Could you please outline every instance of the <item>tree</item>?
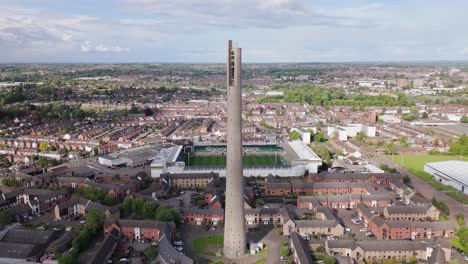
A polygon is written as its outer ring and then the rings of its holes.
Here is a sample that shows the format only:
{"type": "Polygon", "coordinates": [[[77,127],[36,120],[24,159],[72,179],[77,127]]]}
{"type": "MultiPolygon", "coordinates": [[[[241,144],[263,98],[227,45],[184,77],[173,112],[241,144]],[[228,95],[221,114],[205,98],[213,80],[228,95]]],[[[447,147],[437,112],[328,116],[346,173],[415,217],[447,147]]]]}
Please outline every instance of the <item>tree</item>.
{"type": "Polygon", "coordinates": [[[85,218],[86,220],[85,228],[88,229],[94,234],[102,228],[104,221],[105,217],[104,213],[100,210],[93,208],[88,211],[85,218]]]}
{"type": "Polygon", "coordinates": [[[288,256],[289,254],[289,247],[286,243],[282,243],[280,247],[280,255],[283,256],[288,256]]]}
{"type": "Polygon", "coordinates": [[[426,119],[428,118],[428,113],[427,112],[423,112],[421,118],[426,119]]]}
{"type": "Polygon", "coordinates": [[[151,261],[155,260],[158,254],[157,250],[156,250],[155,246],[152,245],[148,247],[144,250],[144,253],[148,260],[151,261]]]}
{"type": "Polygon", "coordinates": [[[40,151],[46,151],[48,148],[48,143],[44,141],[40,143],[39,148],[40,151]]]}
{"type": "Polygon", "coordinates": [[[324,142],[326,138],[324,133],[322,132],[318,132],[314,137],[314,141],[317,142],[324,142]]]}
{"type": "Polygon", "coordinates": [[[464,115],[465,116],[462,116],[460,121],[462,122],[460,123],[468,123],[468,116],[464,115]]]}
{"type": "Polygon", "coordinates": [[[289,135],[291,140],[296,140],[300,138],[300,135],[298,131],[294,130],[292,131],[291,131],[289,135]]]}
{"type": "Polygon", "coordinates": [[[397,109],[397,114],[400,115],[402,114],[402,109],[403,108],[399,107],[397,109]]]}
{"type": "Polygon", "coordinates": [[[112,205],[116,202],[115,201],[114,197],[108,194],[104,197],[103,202],[103,204],[106,205],[112,205]]]}
{"type": "Polygon", "coordinates": [[[93,149],[93,153],[96,157],[99,153],[99,149],[98,146],[95,146],[93,149]]]}
{"type": "Polygon", "coordinates": [[[122,208],[126,213],[130,213],[132,209],[133,200],[129,197],[126,197],[122,203],[122,208]]]}
{"type": "Polygon", "coordinates": [[[145,116],[151,116],[155,113],[154,112],[153,110],[149,108],[145,108],[143,112],[144,112],[145,116]]]}
{"type": "Polygon", "coordinates": [[[5,225],[12,223],[15,219],[15,216],[13,215],[9,212],[5,210],[1,210],[3,211],[0,211],[0,225],[4,226],[5,225]]]}

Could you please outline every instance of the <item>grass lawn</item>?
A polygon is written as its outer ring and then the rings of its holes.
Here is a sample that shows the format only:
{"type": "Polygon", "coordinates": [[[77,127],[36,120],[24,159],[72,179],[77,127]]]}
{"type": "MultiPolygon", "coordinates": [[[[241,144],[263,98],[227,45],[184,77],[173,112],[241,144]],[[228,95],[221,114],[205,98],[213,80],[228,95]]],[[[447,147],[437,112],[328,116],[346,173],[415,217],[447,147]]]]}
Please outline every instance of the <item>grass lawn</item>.
{"type": "Polygon", "coordinates": [[[259,259],[254,262],[254,264],[262,264],[266,262],[266,259],[267,258],[263,257],[259,259]]]}
{"type": "MultiPolygon", "coordinates": [[[[396,155],[393,157],[393,161],[398,164],[408,169],[419,170],[424,170],[424,163],[431,162],[443,161],[454,160],[460,160],[460,156],[438,155],[396,155]]],[[[463,160],[468,161],[468,157],[463,157],[463,160]]],[[[392,155],[387,156],[391,159],[392,159],[392,155]]]]}
{"type": "MultiPolygon", "coordinates": [[[[464,204],[468,204],[468,196],[458,191],[454,188],[449,186],[444,185],[436,181],[434,181],[432,176],[424,171],[424,164],[428,162],[432,162],[454,160],[460,160],[460,156],[438,155],[397,155],[393,156],[389,155],[388,157],[401,166],[405,167],[406,169],[420,178],[424,181],[429,183],[436,189],[440,191],[444,191],[447,195],[456,200],[464,204]]],[[[468,161],[468,157],[462,157],[462,160],[468,161]]]]}
{"type": "Polygon", "coordinates": [[[463,247],[458,236],[457,237],[451,238],[450,241],[453,246],[462,250],[466,253],[468,253],[468,247],[463,247]]]}
{"type": "Polygon", "coordinates": [[[103,110],[103,111],[120,110],[125,109],[125,107],[123,106],[112,107],[108,107],[102,106],[104,107],[94,106],[81,106],[81,109],[85,111],[98,111],[103,110]]]}
{"type": "Polygon", "coordinates": [[[212,236],[208,236],[200,237],[194,240],[193,243],[193,248],[196,253],[205,255],[214,256],[215,256],[215,252],[209,251],[206,248],[209,246],[213,246],[217,247],[222,248],[224,243],[223,241],[225,236],[221,235],[214,235],[212,236]]]}
{"type": "MultiPolygon", "coordinates": [[[[196,156],[194,157],[190,157],[190,161],[188,166],[226,166],[226,156],[196,156]]],[[[243,162],[245,166],[252,166],[273,165],[282,165],[281,157],[269,156],[243,156],[243,162]]]]}

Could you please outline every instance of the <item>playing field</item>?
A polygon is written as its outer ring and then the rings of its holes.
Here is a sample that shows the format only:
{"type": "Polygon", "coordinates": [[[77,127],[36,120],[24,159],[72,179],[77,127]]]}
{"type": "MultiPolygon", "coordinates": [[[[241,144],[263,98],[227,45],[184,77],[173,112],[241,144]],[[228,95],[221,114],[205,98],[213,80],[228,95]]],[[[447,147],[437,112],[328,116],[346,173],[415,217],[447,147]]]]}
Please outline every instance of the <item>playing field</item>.
{"type": "MultiPolygon", "coordinates": [[[[460,156],[438,155],[395,155],[393,158],[393,161],[398,164],[408,169],[416,170],[423,170],[424,168],[424,163],[431,162],[443,161],[452,160],[460,160],[460,156]]],[[[468,160],[467,156],[466,158],[465,156],[463,160],[468,161],[468,160]]],[[[391,155],[387,156],[391,159],[392,159],[391,155]]]]}
{"type": "MultiPolygon", "coordinates": [[[[222,156],[196,156],[194,157],[190,157],[190,162],[188,162],[188,166],[226,166],[226,157],[222,156]]],[[[243,156],[243,162],[244,166],[252,166],[273,165],[282,165],[282,161],[280,157],[270,156],[243,156]]]]}

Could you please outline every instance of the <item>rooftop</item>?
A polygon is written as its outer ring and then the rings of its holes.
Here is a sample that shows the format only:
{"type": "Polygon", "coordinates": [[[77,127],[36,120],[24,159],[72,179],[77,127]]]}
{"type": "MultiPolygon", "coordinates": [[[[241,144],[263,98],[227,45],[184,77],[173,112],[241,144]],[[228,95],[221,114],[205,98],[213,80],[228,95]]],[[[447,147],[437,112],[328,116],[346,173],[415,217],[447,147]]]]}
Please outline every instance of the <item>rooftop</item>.
{"type": "Polygon", "coordinates": [[[468,174],[466,173],[468,170],[468,163],[467,161],[463,161],[451,160],[452,161],[447,161],[435,162],[425,163],[425,166],[427,166],[437,171],[438,176],[447,177],[449,177],[458,181],[464,184],[464,185],[468,185],[468,174]]]}

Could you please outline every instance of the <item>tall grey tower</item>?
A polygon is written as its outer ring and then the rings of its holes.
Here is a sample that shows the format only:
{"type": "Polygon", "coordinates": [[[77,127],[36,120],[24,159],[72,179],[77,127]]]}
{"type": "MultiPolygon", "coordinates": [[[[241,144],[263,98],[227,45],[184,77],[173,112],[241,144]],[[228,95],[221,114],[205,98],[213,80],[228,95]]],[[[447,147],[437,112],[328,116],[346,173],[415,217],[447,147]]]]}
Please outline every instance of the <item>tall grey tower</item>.
{"type": "Polygon", "coordinates": [[[246,249],[246,240],[243,198],[243,181],[242,148],[242,122],[241,111],[242,107],[241,80],[241,48],[232,48],[232,41],[229,40],[227,46],[227,137],[226,188],[225,211],[224,251],[225,256],[229,258],[235,258],[244,254],[246,249]]]}

